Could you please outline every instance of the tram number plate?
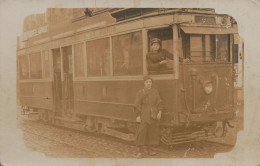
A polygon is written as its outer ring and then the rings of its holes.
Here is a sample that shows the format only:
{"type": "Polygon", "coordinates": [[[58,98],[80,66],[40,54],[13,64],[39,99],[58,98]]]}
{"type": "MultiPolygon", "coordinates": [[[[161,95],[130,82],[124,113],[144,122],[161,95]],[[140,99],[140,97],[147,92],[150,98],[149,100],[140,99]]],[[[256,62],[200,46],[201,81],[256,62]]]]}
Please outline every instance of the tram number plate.
{"type": "Polygon", "coordinates": [[[195,23],[208,24],[216,24],[216,22],[215,17],[209,16],[211,17],[207,16],[195,16],[195,23]]]}

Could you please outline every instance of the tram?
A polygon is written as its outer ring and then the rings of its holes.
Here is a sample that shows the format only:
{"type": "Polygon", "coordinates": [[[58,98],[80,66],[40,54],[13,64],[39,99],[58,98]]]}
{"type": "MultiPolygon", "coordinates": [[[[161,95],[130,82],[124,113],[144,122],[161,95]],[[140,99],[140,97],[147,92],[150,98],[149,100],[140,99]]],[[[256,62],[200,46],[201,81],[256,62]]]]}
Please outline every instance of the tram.
{"type": "Polygon", "coordinates": [[[143,75],[149,75],[153,80],[153,85],[158,90],[166,108],[162,115],[160,124],[161,132],[161,140],[164,144],[169,145],[217,137],[225,136],[228,126],[232,127],[229,122],[235,117],[234,102],[234,65],[237,54],[237,44],[235,39],[238,34],[237,23],[231,16],[224,14],[216,14],[213,9],[152,9],[132,8],[118,9],[107,8],[103,9],[83,9],[83,15],[72,18],[68,13],[72,14],[78,9],[47,9],[40,26],[26,31],[25,24],[33,25],[33,15],[25,19],[23,37],[18,37],[17,60],[18,79],[17,86],[19,103],[23,113],[30,117],[36,117],[43,121],[53,124],[90,132],[96,132],[106,134],[133,142],[138,125],[133,109],[133,105],[137,91],[143,88],[143,75]],[[162,48],[173,54],[173,63],[167,70],[163,71],[150,70],[147,65],[146,56],[150,49],[150,41],[154,38],[160,38],[162,48]],[[61,18],[54,14],[57,10],[61,11],[61,18]],[[57,21],[57,20],[67,16],[67,20],[57,21]]]}

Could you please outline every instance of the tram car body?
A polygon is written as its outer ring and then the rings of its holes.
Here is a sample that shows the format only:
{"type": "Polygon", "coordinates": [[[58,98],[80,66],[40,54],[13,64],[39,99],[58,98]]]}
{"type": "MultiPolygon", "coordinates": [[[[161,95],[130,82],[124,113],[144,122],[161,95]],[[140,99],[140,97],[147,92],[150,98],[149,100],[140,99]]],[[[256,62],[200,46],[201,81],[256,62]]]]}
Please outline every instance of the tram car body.
{"type": "MultiPolygon", "coordinates": [[[[142,77],[149,74],[153,80],[153,86],[158,90],[166,108],[162,115],[160,124],[162,132],[162,142],[168,145],[186,142],[218,136],[224,136],[230,120],[234,119],[234,90],[233,56],[234,35],[238,34],[236,21],[230,16],[222,14],[217,14],[213,11],[185,9],[154,10],[145,15],[144,9],[140,9],[141,15],[129,18],[121,13],[108,11],[77,18],[72,21],[53,24],[47,22],[43,27],[38,28],[38,34],[34,36],[32,31],[27,32],[27,40],[19,38],[24,44],[17,49],[18,75],[18,89],[19,103],[23,111],[30,116],[35,115],[40,119],[51,123],[93,132],[100,132],[131,141],[135,138],[134,134],[138,125],[135,120],[136,116],[133,110],[133,106],[137,92],[144,87],[142,77]],[[149,71],[146,61],[146,56],[150,49],[150,40],[155,37],[161,39],[162,48],[173,54],[173,65],[166,71],[149,71]],[[120,130],[122,128],[127,129],[127,132],[120,130]]],[[[124,9],[126,14],[131,9],[124,9]]]]}

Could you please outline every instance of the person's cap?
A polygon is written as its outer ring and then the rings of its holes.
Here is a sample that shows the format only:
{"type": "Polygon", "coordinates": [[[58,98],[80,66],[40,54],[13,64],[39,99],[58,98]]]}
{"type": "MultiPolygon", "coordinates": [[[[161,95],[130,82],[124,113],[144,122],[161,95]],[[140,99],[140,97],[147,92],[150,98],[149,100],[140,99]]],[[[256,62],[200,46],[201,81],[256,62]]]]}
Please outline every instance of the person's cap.
{"type": "Polygon", "coordinates": [[[161,44],[161,40],[158,38],[153,38],[151,41],[151,46],[153,43],[157,43],[161,44]]]}
{"type": "Polygon", "coordinates": [[[144,82],[149,79],[152,81],[153,81],[151,77],[147,75],[143,77],[143,80],[144,82]]]}

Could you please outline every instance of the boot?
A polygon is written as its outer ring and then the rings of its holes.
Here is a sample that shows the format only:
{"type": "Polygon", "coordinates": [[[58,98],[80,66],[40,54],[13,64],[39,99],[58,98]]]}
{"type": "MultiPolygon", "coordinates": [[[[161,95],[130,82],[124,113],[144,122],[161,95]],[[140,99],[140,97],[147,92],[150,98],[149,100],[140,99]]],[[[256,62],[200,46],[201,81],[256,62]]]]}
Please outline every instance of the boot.
{"type": "Polygon", "coordinates": [[[138,148],[138,153],[136,155],[137,158],[142,158],[144,155],[144,148],[145,147],[141,146],[139,147],[138,148]]]}
{"type": "Polygon", "coordinates": [[[151,156],[157,155],[157,153],[149,146],[147,147],[148,151],[148,154],[151,156]]]}

